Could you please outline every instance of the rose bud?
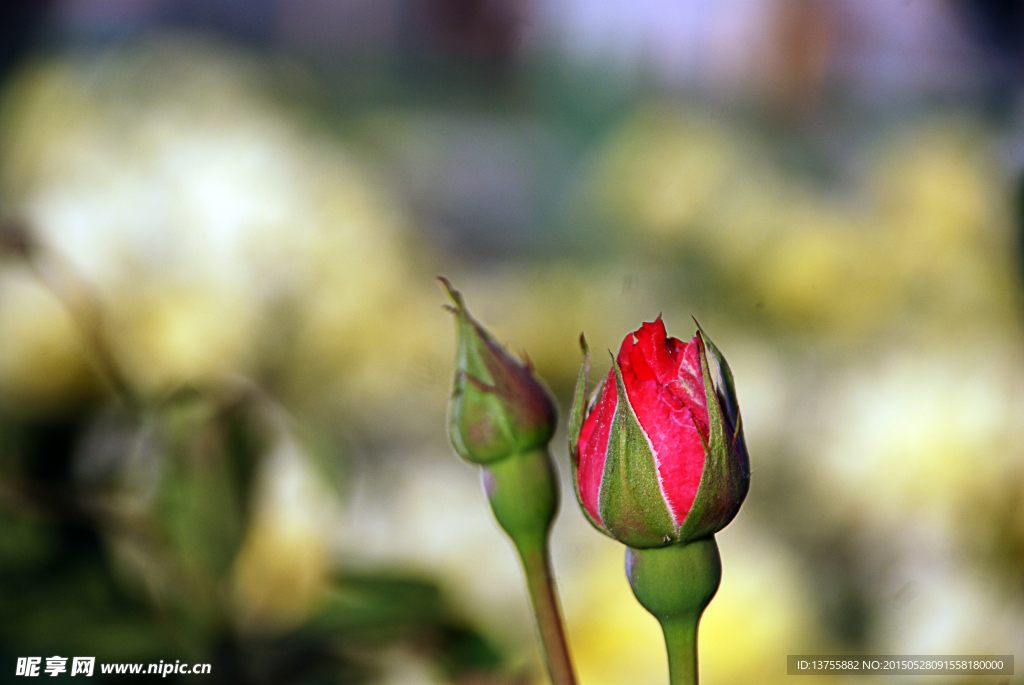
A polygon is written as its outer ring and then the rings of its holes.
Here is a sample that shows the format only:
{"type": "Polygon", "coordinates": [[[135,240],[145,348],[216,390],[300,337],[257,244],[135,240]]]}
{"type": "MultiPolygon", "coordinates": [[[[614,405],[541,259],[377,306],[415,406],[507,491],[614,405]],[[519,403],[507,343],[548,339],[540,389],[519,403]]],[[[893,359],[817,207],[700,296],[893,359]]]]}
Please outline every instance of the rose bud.
{"type": "Polygon", "coordinates": [[[748,490],[749,463],[730,369],[722,355],[701,329],[688,343],[667,336],[661,317],[626,336],[607,378],[584,407],[590,359],[584,340],[585,361],[578,380],[570,422],[570,450],[577,496],[586,517],[600,530],[633,548],[649,548],[693,541],[713,535],[733,520],[748,490]]]}
{"type": "Polygon", "coordinates": [[[553,399],[530,365],[517,360],[469,315],[461,295],[444,277],[439,279],[455,306],[447,308],[455,314],[458,340],[453,387],[449,404],[448,428],[451,444],[463,459],[481,465],[484,489],[496,520],[509,537],[520,555],[550,682],[559,685],[576,685],[575,677],[563,627],[549,552],[549,535],[559,504],[559,480],[547,446],[556,426],[557,414],[553,399]]]}
{"type": "Polygon", "coordinates": [[[545,448],[553,435],[557,420],[557,411],[550,393],[534,372],[530,363],[519,362],[481,326],[467,311],[461,294],[453,289],[447,280],[439,278],[454,303],[455,307],[448,307],[456,316],[458,339],[453,386],[449,404],[448,424],[450,440],[456,452],[467,461],[479,464],[489,464],[508,456],[545,448]]]}

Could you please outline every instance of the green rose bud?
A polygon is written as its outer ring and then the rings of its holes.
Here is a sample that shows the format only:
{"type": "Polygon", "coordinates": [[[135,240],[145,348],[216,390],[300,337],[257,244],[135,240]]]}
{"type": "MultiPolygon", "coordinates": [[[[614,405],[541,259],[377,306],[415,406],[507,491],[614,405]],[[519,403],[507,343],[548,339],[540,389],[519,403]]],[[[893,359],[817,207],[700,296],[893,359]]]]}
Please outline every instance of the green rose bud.
{"type": "Polygon", "coordinates": [[[458,340],[452,391],[449,403],[448,424],[450,440],[456,452],[465,460],[479,464],[491,464],[508,456],[545,448],[555,429],[557,418],[555,405],[550,393],[534,372],[531,364],[518,361],[470,315],[459,292],[444,278],[438,278],[456,306],[447,308],[455,314],[458,340]]]}

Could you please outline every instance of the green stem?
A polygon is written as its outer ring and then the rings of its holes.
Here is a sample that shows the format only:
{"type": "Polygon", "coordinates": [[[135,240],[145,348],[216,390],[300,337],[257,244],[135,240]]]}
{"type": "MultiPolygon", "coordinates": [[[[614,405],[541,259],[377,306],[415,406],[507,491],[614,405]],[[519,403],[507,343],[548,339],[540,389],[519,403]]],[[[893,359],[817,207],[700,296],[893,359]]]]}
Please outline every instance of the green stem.
{"type": "Polygon", "coordinates": [[[576,681],[569,653],[551,565],[548,542],[550,529],[558,507],[557,477],[550,457],[545,449],[511,456],[484,467],[484,485],[496,519],[512,540],[522,561],[546,666],[553,685],[575,685],[576,681]]]}
{"type": "Polygon", "coordinates": [[[565,635],[562,618],[550,562],[547,541],[541,546],[536,545],[526,548],[517,546],[524,568],[527,584],[544,653],[546,665],[552,681],[556,685],[574,685],[576,681],[565,635]]]}
{"type": "Polygon", "coordinates": [[[699,617],[687,616],[675,619],[663,620],[661,623],[665,638],[669,664],[670,681],[671,685],[696,685],[698,681],[697,637],[699,617]]]}
{"type": "Polygon", "coordinates": [[[721,562],[714,536],[697,541],[660,548],[642,549],[627,548],[626,559],[627,576],[636,598],[660,623],[664,633],[669,663],[671,685],[698,685],[697,636],[700,618],[719,587],[721,576],[721,562]]]}

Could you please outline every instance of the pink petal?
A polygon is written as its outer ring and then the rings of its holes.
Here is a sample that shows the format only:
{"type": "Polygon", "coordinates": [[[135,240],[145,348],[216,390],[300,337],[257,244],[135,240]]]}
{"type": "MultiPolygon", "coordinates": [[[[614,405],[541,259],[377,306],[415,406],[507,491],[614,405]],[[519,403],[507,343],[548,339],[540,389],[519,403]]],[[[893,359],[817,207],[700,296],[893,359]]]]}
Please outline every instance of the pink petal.
{"type": "Polygon", "coordinates": [[[577,485],[582,503],[593,519],[603,524],[600,514],[600,489],[606,460],[611,428],[617,405],[616,383],[614,370],[610,370],[597,403],[583,423],[577,445],[579,456],[577,476],[577,485]]]}
{"type": "Polygon", "coordinates": [[[686,344],[676,338],[668,338],[660,316],[656,321],[643,324],[639,330],[624,339],[617,358],[630,403],[649,440],[655,455],[662,493],[669,506],[677,525],[681,524],[692,505],[699,487],[705,457],[701,437],[708,435],[708,416],[696,337],[686,344]]]}

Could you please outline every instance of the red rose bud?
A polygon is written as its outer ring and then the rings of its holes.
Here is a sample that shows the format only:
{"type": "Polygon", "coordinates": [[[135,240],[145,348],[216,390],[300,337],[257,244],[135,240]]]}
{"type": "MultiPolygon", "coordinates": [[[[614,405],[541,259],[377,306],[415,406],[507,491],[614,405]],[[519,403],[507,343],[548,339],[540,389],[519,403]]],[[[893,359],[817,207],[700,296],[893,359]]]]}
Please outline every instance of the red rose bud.
{"type": "Polygon", "coordinates": [[[554,402],[548,390],[534,373],[531,365],[517,360],[501,345],[468,313],[461,295],[445,278],[441,282],[456,306],[448,308],[456,315],[458,343],[452,393],[450,398],[448,423],[450,440],[456,452],[467,461],[488,465],[507,456],[545,448],[556,428],[557,414],[554,402]]]}
{"type": "Polygon", "coordinates": [[[570,421],[570,450],[577,496],[585,515],[597,528],[633,548],[649,548],[693,541],[716,533],[734,518],[748,490],[749,463],[730,369],[722,355],[701,329],[688,343],[667,336],[661,317],[626,337],[607,377],[584,408],[590,361],[588,350],[578,381],[570,421]]]}

